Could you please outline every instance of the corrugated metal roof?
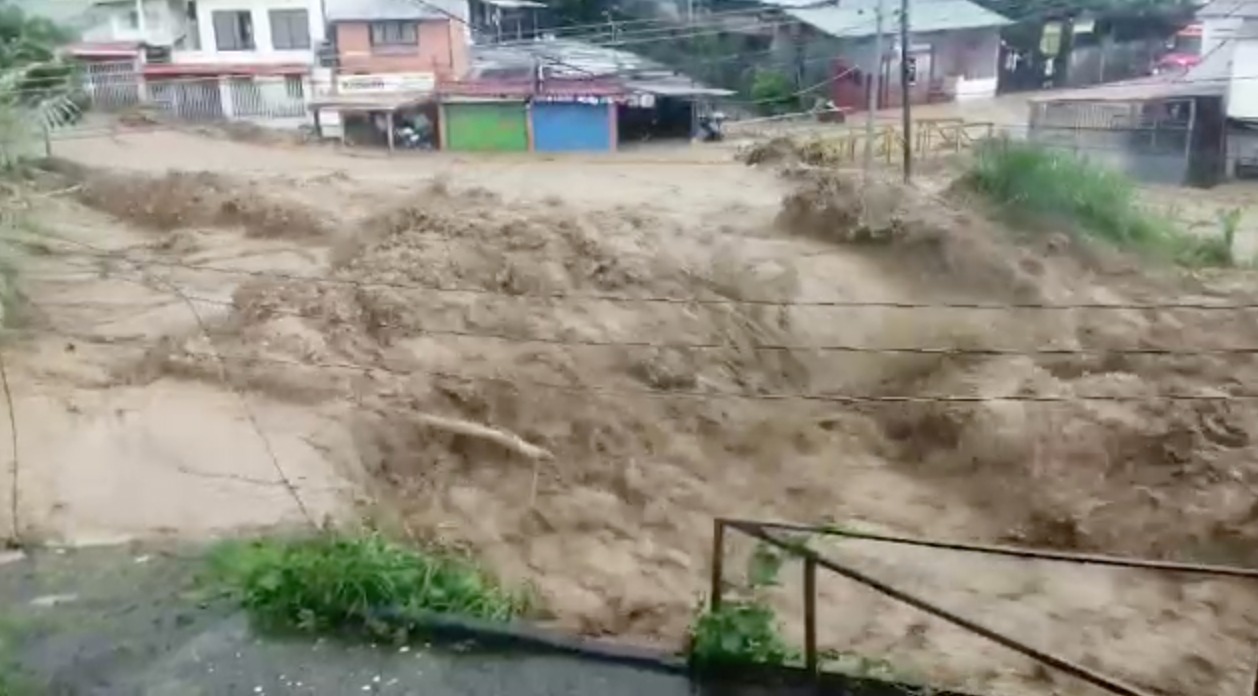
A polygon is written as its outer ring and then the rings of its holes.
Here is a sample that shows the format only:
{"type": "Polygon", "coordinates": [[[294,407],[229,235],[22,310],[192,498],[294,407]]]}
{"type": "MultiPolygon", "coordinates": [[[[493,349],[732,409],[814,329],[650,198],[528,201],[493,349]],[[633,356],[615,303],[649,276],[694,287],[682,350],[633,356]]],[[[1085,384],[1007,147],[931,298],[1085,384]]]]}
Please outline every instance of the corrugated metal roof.
{"type": "MultiPolygon", "coordinates": [[[[856,38],[875,35],[876,11],[878,0],[839,0],[831,6],[814,0],[761,0],[764,4],[772,6],[788,15],[829,35],[844,38],[856,38]]],[[[969,0],[909,0],[910,28],[912,32],[930,32],[995,27],[1011,24],[1010,20],[969,0]]],[[[895,31],[898,20],[898,10],[892,11],[889,7],[884,14],[884,28],[889,33],[895,31]]]]}
{"type": "Polygon", "coordinates": [[[452,14],[457,17],[467,19],[468,9],[466,0],[326,0],[325,12],[328,22],[446,19],[452,14]]]}
{"type": "Polygon", "coordinates": [[[476,79],[510,78],[530,74],[539,60],[551,78],[564,79],[614,78],[630,92],[655,94],[659,96],[729,96],[733,91],[710,87],[648,58],[627,51],[567,39],[549,39],[529,43],[504,46],[488,45],[472,47],[472,72],[476,79]]]}
{"type": "Polygon", "coordinates": [[[1197,11],[1197,17],[1202,18],[1215,18],[1226,17],[1249,18],[1258,17],[1258,0],[1212,0],[1197,11]]]}
{"type": "Polygon", "coordinates": [[[532,42],[507,45],[473,45],[471,53],[474,73],[479,76],[491,76],[530,70],[539,59],[556,76],[584,77],[631,74],[644,71],[668,71],[661,64],[631,52],[574,40],[562,39],[549,39],[532,42]]]}
{"type": "Polygon", "coordinates": [[[1227,81],[1208,81],[1203,83],[1196,80],[1188,79],[1188,75],[1172,75],[1168,74],[1074,89],[1050,91],[1035,95],[1029,101],[1034,103],[1087,102],[1116,102],[1120,101],[1139,102],[1170,99],[1213,96],[1222,96],[1226,91],[1227,81]]]}
{"type": "MultiPolygon", "coordinates": [[[[605,78],[596,78],[582,79],[566,78],[543,80],[535,93],[539,96],[552,96],[573,97],[584,96],[607,97],[623,96],[628,92],[618,80],[605,78]]],[[[444,84],[440,90],[443,95],[468,96],[525,97],[533,96],[535,92],[533,82],[529,80],[494,78],[481,78],[473,80],[444,84]]]]}

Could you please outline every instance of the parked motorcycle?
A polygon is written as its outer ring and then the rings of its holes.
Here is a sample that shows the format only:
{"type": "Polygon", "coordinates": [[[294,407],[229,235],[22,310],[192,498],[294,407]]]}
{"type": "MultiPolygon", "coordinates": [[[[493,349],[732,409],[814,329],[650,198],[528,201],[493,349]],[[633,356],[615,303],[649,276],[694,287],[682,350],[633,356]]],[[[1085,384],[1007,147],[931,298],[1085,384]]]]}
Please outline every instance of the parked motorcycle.
{"type": "Polygon", "coordinates": [[[724,140],[723,125],[727,117],[721,112],[718,111],[700,116],[698,120],[699,132],[698,136],[701,142],[719,142],[724,140]]]}

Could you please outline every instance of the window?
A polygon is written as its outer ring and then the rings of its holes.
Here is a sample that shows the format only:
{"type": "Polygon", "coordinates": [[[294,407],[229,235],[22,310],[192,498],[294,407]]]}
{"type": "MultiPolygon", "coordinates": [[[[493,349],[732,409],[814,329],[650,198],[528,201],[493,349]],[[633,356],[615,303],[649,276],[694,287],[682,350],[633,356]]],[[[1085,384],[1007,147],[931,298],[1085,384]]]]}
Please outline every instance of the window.
{"type": "Polygon", "coordinates": [[[418,45],[417,26],[414,22],[390,21],[386,22],[371,22],[370,27],[370,41],[372,46],[381,46],[385,47],[396,46],[414,47],[418,45]]]}
{"type": "Polygon", "coordinates": [[[138,12],[134,10],[130,10],[127,14],[127,27],[133,29],[139,29],[139,16],[138,12]]]}
{"type": "Polygon", "coordinates": [[[270,10],[269,14],[272,44],[273,48],[279,50],[294,50],[309,49],[311,45],[309,30],[308,12],[304,9],[293,9],[289,10],[270,10]]]}
{"type": "Polygon", "coordinates": [[[914,56],[908,56],[905,65],[905,73],[906,79],[908,85],[917,85],[917,58],[914,56]]]}
{"type": "Polygon", "coordinates": [[[214,11],[212,15],[217,51],[246,51],[255,50],[252,19],[250,11],[214,11]]]}

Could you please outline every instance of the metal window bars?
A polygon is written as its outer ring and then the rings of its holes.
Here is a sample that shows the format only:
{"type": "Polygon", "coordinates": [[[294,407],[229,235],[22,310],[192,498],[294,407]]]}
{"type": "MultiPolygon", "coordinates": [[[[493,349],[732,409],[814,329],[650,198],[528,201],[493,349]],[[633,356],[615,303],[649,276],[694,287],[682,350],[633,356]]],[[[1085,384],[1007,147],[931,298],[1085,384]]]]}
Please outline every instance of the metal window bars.
{"type": "MultiPolygon", "coordinates": [[[[819,670],[816,624],[816,571],[820,567],[871,588],[898,601],[942,619],[1030,658],[1114,694],[1125,696],[1152,696],[1149,692],[1134,687],[1070,660],[1038,649],[1019,640],[958,615],[923,598],[887,584],[847,565],[821,555],[804,545],[775,536],[774,532],[796,532],[930,548],[1021,558],[1223,577],[1258,579],[1258,569],[1128,558],[1104,555],[1059,552],[1011,546],[956,543],[919,538],[852,531],[824,525],[810,525],[718,517],[714,522],[713,558],[709,609],[715,611],[721,608],[726,529],[731,529],[780,549],[803,560],[804,640],[805,669],[815,674],[819,670]]],[[[1252,694],[1258,696],[1258,672],[1256,672],[1252,694]]]]}

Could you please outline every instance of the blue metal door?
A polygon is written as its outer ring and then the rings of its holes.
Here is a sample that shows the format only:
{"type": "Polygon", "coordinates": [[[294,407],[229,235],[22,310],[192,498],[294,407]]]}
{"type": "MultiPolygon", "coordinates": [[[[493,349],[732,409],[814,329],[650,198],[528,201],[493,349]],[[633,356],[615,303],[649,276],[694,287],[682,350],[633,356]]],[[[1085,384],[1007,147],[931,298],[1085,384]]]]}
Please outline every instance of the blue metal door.
{"type": "Polygon", "coordinates": [[[577,103],[535,103],[531,106],[533,125],[534,147],[536,151],[549,152],[580,151],[607,151],[613,148],[610,130],[609,106],[577,103]]]}

